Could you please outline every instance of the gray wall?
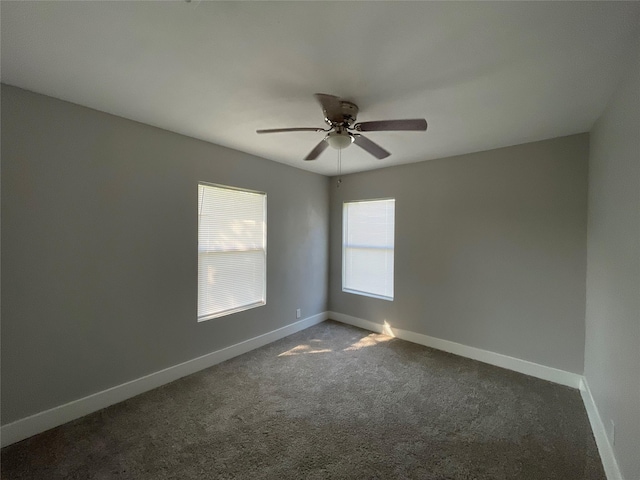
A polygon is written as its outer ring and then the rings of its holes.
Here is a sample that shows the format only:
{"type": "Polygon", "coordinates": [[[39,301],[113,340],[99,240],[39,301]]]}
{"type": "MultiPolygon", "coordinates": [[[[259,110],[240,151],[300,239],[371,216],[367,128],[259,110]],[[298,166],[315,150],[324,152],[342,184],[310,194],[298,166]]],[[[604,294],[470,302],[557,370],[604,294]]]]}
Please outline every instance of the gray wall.
{"type": "Polygon", "coordinates": [[[583,373],[586,252],[588,134],[571,136],[483,152],[344,176],[339,190],[331,185],[331,221],[330,310],[380,323],[388,321],[391,326],[507,355],[576,373],[583,373]],[[381,197],[396,197],[395,264],[395,298],[393,302],[341,292],[341,259],[342,205],[344,201],[381,197]]]}
{"type": "Polygon", "coordinates": [[[610,101],[607,108],[592,130],[590,152],[586,324],[585,375],[605,426],[608,430],[612,419],[616,426],[614,450],[624,479],[640,479],[640,42],[630,63],[630,69],[610,101]]]}
{"type": "Polygon", "coordinates": [[[304,318],[326,310],[328,250],[328,178],[79,106],[2,85],[2,424],[6,423],[159,370],[295,322],[295,308],[302,308],[304,318]],[[196,322],[197,268],[197,181],[204,181],[264,191],[268,196],[268,256],[267,305],[203,323],[196,322]]]}

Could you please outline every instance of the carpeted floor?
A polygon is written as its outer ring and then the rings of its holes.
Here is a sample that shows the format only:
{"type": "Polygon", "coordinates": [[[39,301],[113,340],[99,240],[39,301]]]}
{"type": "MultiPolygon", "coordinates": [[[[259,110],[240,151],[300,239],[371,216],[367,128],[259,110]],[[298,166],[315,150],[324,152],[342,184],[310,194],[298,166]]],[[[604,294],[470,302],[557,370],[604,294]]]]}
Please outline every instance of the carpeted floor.
{"type": "Polygon", "coordinates": [[[335,322],[328,321],[264,347],[1,450],[1,479],[6,480],[33,479],[142,479],[432,479],[605,480],[603,471],[579,391],[335,322]]]}

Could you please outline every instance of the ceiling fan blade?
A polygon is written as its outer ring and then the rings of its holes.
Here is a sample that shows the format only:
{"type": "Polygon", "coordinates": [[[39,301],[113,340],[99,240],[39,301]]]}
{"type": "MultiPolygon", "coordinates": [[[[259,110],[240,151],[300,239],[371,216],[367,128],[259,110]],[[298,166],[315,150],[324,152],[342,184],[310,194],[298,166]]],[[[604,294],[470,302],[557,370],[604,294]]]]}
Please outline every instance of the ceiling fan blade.
{"type": "Polygon", "coordinates": [[[404,119],[402,120],[391,120],[373,121],[357,123],[354,127],[355,130],[360,131],[427,131],[427,123],[425,119],[404,119]]]}
{"type": "Polygon", "coordinates": [[[317,93],[314,95],[322,107],[324,115],[330,122],[335,123],[335,122],[340,123],[344,120],[342,110],[342,106],[339,97],[327,94],[317,93]]]}
{"type": "Polygon", "coordinates": [[[264,129],[256,130],[256,133],[260,134],[269,133],[293,132],[300,131],[311,131],[318,132],[325,131],[324,129],[311,127],[299,127],[297,128],[284,128],[268,129],[264,129]]]}
{"type": "Polygon", "coordinates": [[[328,143],[323,139],[303,160],[308,161],[317,159],[320,154],[328,147],[328,143]]]}
{"type": "Polygon", "coordinates": [[[354,135],[354,143],[372,155],[379,159],[382,159],[387,157],[391,154],[376,143],[361,135],[354,135]]]}

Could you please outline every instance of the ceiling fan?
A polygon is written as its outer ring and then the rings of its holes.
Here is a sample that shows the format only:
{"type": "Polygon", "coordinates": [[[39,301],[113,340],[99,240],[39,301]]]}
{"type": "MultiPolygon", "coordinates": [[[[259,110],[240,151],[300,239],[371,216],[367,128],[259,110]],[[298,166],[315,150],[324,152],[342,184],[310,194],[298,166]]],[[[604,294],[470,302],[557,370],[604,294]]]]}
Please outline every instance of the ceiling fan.
{"type": "Polygon", "coordinates": [[[351,102],[332,95],[317,93],[315,97],[322,107],[325,121],[329,127],[328,129],[308,127],[265,129],[257,130],[257,134],[305,131],[328,132],[321,142],[305,157],[305,161],[314,160],[329,146],[338,149],[342,149],[354,143],[378,159],[389,157],[390,153],[376,143],[363,136],[358,132],[379,131],[426,131],[427,123],[425,119],[384,120],[355,123],[359,109],[357,105],[351,102]]]}

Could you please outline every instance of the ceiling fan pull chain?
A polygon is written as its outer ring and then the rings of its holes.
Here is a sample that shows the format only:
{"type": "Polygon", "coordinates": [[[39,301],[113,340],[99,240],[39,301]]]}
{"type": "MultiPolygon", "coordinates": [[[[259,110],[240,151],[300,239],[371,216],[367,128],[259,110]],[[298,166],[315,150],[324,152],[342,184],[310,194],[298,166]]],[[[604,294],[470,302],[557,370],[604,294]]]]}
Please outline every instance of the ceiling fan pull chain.
{"type": "Polygon", "coordinates": [[[342,179],[340,178],[341,174],[341,153],[342,149],[339,149],[337,150],[338,154],[338,171],[337,188],[339,188],[341,183],[342,183],[342,179]]]}

